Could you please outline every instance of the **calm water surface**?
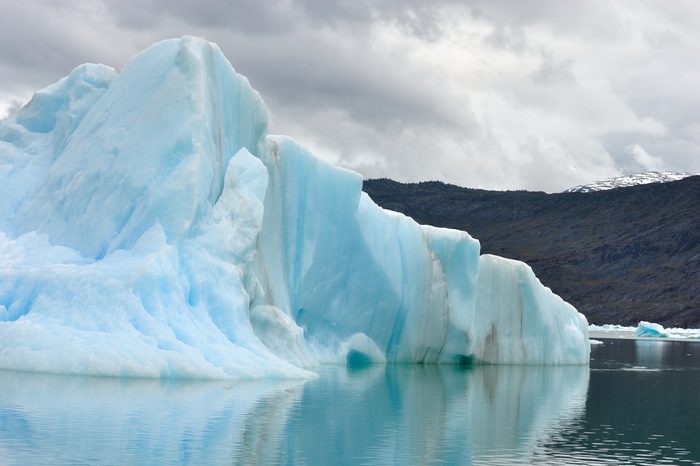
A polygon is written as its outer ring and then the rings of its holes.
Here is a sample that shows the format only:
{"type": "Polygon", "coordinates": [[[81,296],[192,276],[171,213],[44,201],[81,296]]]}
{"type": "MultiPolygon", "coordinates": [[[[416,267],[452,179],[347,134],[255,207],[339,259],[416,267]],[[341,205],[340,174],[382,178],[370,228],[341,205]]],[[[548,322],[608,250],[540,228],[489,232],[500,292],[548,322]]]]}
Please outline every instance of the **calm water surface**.
{"type": "Polygon", "coordinates": [[[304,465],[455,464],[475,465],[566,464],[700,464],[700,343],[606,340],[604,345],[593,346],[591,367],[481,367],[389,366],[351,370],[340,367],[325,367],[317,380],[302,382],[231,383],[227,382],[172,382],[53,376],[0,372],[0,465],[191,465],[284,464],[304,465]]]}

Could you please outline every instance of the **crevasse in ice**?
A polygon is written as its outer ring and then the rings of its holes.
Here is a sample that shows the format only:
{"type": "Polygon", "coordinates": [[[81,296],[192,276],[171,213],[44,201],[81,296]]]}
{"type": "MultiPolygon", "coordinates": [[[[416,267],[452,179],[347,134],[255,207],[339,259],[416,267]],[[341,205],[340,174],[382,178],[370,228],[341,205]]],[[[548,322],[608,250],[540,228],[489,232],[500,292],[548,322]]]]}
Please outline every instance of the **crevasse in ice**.
{"type": "Polygon", "coordinates": [[[590,354],[586,319],[539,282],[526,264],[479,253],[479,243],[464,232],[419,225],[408,217],[381,209],[363,192],[360,175],[322,162],[290,138],[267,135],[268,112],[262,100],[243,76],[237,74],[217,46],[195,37],[160,41],[132,59],[120,73],[103,65],[83,64],[62,80],[37,93],[17,114],[0,123],[0,368],[47,372],[125,376],[220,378],[308,377],[319,363],[436,362],[447,363],[586,364],[590,354]]]}

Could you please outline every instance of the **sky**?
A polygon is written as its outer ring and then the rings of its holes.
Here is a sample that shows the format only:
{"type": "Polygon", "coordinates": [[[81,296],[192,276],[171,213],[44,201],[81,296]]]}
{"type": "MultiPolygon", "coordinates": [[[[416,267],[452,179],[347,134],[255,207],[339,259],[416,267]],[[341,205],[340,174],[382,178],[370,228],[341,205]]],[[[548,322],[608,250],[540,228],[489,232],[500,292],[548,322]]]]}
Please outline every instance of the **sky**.
{"type": "Polygon", "coordinates": [[[438,180],[463,186],[491,189],[524,189],[554,192],[595,180],[652,170],[700,173],[700,9],[695,1],[595,0],[473,0],[211,0],[29,1],[0,0],[0,117],[10,115],[37,90],[61,78],[81,63],[94,62],[122,68],[129,58],[160,39],[196,34],[218,44],[238,72],[244,74],[261,94],[271,113],[270,133],[290,135],[325,160],[357,171],[367,178],[387,177],[402,181],[438,180]]]}

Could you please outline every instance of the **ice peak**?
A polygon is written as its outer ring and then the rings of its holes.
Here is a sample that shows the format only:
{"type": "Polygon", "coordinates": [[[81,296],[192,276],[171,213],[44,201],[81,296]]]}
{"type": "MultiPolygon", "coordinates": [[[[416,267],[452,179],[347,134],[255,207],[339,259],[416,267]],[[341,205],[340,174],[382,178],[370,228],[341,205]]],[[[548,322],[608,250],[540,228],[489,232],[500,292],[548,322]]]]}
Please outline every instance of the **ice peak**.
{"type": "MultiPolygon", "coordinates": [[[[92,86],[103,91],[84,112],[84,116],[70,133],[65,135],[66,146],[58,145],[55,153],[47,155],[55,160],[41,189],[29,195],[17,210],[16,221],[20,231],[36,230],[48,234],[52,242],[78,249],[87,256],[98,257],[111,250],[131,247],[144,232],[159,222],[170,240],[186,236],[194,221],[208,211],[221,192],[227,165],[232,156],[242,148],[259,157],[265,146],[267,111],[262,100],[245,79],[235,72],[218,47],[200,38],[185,37],[158,42],[130,60],[121,73],[112,80],[87,80],[97,70],[93,67],[79,68],[70,76],[38,96],[50,96],[52,102],[70,101],[71,82],[77,81],[88,90],[92,86]]],[[[32,102],[19,116],[32,126],[48,130],[51,105],[43,97],[32,102]]]]}
{"type": "Polygon", "coordinates": [[[67,76],[35,93],[30,101],[17,114],[16,121],[31,132],[45,133],[55,130],[57,123],[57,119],[69,116],[72,121],[64,122],[68,127],[62,130],[71,132],[70,122],[78,123],[87,109],[94,103],[94,97],[100,95],[109,85],[116,75],[116,71],[112,68],[101,64],[84,64],[77,67],[67,76]]]}

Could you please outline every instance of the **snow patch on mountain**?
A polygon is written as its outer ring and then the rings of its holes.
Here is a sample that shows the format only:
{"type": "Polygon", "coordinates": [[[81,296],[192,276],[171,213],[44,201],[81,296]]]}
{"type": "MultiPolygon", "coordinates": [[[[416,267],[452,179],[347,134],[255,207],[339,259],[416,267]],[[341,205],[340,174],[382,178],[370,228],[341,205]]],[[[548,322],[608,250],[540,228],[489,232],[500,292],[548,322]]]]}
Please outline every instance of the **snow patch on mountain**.
{"type": "Polygon", "coordinates": [[[576,186],[566,190],[563,192],[575,192],[584,193],[602,191],[618,188],[655,183],[662,183],[680,180],[694,175],[689,173],[651,171],[643,173],[610,178],[603,180],[594,182],[589,184],[576,186]]]}

